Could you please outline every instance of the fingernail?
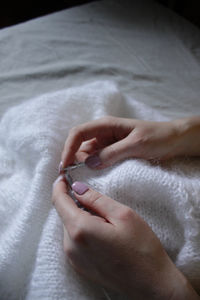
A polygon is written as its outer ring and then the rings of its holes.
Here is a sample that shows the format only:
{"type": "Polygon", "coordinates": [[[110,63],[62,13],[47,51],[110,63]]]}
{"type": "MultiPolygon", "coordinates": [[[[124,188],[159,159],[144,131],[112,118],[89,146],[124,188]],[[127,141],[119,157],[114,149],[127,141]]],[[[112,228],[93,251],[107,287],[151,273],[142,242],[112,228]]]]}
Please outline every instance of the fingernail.
{"type": "Polygon", "coordinates": [[[53,184],[53,189],[57,183],[63,179],[63,175],[59,175],[56,180],[55,180],[53,184]]]}
{"type": "Polygon", "coordinates": [[[76,183],[75,181],[72,185],[73,192],[74,190],[77,194],[81,195],[85,193],[89,188],[87,185],[81,182],[76,181],[76,183]]]}
{"type": "Polygon", "coordinates": [[[62,172],[63,168],[63,162],[61,161],[58,168],[59,172],[59,174],[62,172]]]}
{"type": "Polygon", "coordinates": [[[86,160],[85,162],[88,167],[93,168],[97,167],[98,166],[101,164],[101,160],[100,160],[99,156],[95,155],[91,155],[93,156],[89,156],[86,160]]]}

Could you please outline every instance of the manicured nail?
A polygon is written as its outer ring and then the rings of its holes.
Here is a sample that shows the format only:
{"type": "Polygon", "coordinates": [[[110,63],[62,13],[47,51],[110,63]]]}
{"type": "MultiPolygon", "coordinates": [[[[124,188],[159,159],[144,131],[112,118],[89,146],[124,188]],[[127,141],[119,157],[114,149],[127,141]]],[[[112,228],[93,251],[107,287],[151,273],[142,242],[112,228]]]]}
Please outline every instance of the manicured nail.
{"type": "Polygon", "coordinates": [[[90,156],[86,159],[86,160],[85,162],[88,167],[93,168],[97,167],[97,166],[101,165],[101,161],[99,157],[100,156],[94,155],[90,156]]]}
{"type": "Polygon", "coordinates": [[[72,185],[73,192],[74,190],[77,194],[81,195],[85,193],[89,188],[87,185],[81,182],[76,181],[76,183],[75,181],[72,185]]]}
{"type": "Polygon", "coordinates": [[[61,161],[59,165],[58,171],[59,169],[59,174],[62,172],[63,168],[63,162],[61,161]]]}
{"type": "Polygon", "coordinates": [[[56,180],[55,180],[53,184],[53,188],[54,188],[56,184],[64,178],[63,175],[59,175],[56,180]]]}

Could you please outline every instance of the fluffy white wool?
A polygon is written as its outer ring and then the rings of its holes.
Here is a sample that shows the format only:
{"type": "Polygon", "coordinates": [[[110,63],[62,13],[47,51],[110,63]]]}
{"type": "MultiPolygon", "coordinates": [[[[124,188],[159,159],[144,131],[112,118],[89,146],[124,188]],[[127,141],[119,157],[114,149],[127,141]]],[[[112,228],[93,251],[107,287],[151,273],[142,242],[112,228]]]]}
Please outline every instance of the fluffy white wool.
{"type": "MultiPolygon", "coordinates": [[[[73,126],[106,115],[129,117],[144,119],[165,120],[161,115],[140,103],[134,100],[121,95],[117,87],[111,82],[93,82],[93,83],[77,88],[70,88],[51,94],[43,95],[11,109],[5,114],[0,124],[0,155],[1,159],[0,176],[0,225],[1,229],[0,238],[0,298],[4,300],[21,299],[66,300],[106,299],[101,288],[79,277],[66,262],[62,247],[63,230],[61,221],[51,203],[51,194],[52,184],[57,176],[57,168],[63,146],[69,130],[73,126]]],[[[163,245],[174,262],[195,286],[200,280],[200,163],[199,159],[176,160],[166,163],[162,166],[152,165],[144,160],[130,159],[101,172],[84,168],[74,172],[74,179],[84,181],[94,188],[135,209],[148,223],[160,239],[163,245]]],[[[111,299],[126,299],[113,293],[109,292],[111,299]]]]}

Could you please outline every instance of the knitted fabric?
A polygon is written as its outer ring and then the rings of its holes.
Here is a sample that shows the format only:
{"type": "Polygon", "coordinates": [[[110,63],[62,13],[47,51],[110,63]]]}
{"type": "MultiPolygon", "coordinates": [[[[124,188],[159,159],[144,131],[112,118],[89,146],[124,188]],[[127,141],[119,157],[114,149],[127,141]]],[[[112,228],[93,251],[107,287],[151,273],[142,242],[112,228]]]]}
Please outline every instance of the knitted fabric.
{"type": "MultiPolygon", "coordinates": [[[[52,184],[58,174],[57,170],[65,140],[71,127],[102,116],[109,115],[150,120],[166,120],[163,116],[140,103],[121,94],[113,82],[99,81],[80,87],[71,88],[42,96],[28,101],[7,111],[0,123],[0,155],[1,159],[0,178],[0,228],[0,300],[6,300],[19,299],[66,300],[106,299],[100,287],[89,282],[75,273],[65,258],[62,245],[63,229],[61,221],[51,202],[52,184]]],[[[193,285],[197,288],[200,278],[200,159],[177,159],[161,165],[153,165],[149,162],[139,159],[128,159],[105,170],[97,171],[84,168],[72,172],[74,180],[80,180],[88,184],[95,189],[135,209],[151,227],[162,243],[168,254],[180,270],[186,275],[193,285]]],[[[125,297],[107,290],[110,299],[125,299],[125,297]]]]}

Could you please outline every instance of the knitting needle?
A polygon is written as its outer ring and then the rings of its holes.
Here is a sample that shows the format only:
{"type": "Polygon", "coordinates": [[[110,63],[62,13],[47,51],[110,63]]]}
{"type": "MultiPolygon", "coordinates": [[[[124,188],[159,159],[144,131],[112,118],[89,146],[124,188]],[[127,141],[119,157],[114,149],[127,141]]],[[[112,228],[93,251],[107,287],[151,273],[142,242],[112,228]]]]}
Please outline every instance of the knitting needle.
{"type": "Polygon", "coordinates": [[[68,171],[81,167],[85,166],[86,165],[85,162],[81,162],[74,164],[70,165],[62,170],[62,171],[66,171],[64,172],[68,171]]]}

